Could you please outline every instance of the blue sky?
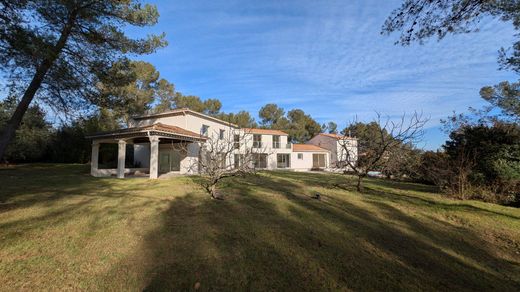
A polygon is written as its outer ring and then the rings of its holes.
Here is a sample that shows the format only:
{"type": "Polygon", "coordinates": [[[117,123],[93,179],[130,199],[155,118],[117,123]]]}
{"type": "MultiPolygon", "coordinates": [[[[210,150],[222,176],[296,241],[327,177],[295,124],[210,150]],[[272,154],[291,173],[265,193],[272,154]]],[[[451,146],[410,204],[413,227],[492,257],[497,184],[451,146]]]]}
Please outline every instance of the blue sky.
{"type": "Polygon", "coordinates": [[[509,46],[514,41],[514,31],[511,24],[488,19],[482,22],[478,33],[450,36],[440,42],[432,40],[423,45],[404,47],[393,45],[398,35],[380,36],[381,25],[392,10],[398,7],[401,1],[366,0],[362,1],[289,1],[220,1],[177,0],[173,1],[147,1],[157,5],[161,16],[158,24],[152,28],[131,29],[130,34],[166,33],[169,46],[152,55],[139,58],[154,64],[164,78],[175,84],[177,90],[185,94],[197,95],[204,99],[217,98],[222,101],[224,112],[248,110],[256,117],[260,107],[267,103],[275,103],[287,110],[300,107],[320,122],[335,121],[341,129],[352,119],[371,120],[377,111],[390,116],[397,116],[417,110],[431,117],[422,148],[437,149],[447,137],[439,128],[439,120],[454,112],[465,112],[468,106],[479,107],[484,104],[477,93],[482,86],[495,84],[503,80],[514,80],[518,77],[510,72],[498,70],[497,51],[501,46],[509,46]]]}

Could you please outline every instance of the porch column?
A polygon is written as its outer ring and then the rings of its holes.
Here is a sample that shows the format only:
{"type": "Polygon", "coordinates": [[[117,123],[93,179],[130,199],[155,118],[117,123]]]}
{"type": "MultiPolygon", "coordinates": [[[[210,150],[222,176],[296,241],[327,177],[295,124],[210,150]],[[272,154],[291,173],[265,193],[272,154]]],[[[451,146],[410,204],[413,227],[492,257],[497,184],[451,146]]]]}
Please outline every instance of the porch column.
{"type": "Polygon", "coordinates": [[[158,166],[159,146],[159,137],[155,136],[152,136],[148,139],[150,139],[150,173],[149,178],[152,179],[157,179],[158,175],[158,166]]]}
{"type": "Polygon", "coordinates": [[[117,174],[117,178],[124,178],[125,166],[126,146],[126,141],[124,140],[119,140],[118,145],[118,159],[117,174]]]}
{"type": "Polygon", "coordinates": [[[91,175],[95,177],[98,176],[98,170],[99,150],[100,144],[99,142],[94,140],[92,143],[91,160],[91,175]]]}

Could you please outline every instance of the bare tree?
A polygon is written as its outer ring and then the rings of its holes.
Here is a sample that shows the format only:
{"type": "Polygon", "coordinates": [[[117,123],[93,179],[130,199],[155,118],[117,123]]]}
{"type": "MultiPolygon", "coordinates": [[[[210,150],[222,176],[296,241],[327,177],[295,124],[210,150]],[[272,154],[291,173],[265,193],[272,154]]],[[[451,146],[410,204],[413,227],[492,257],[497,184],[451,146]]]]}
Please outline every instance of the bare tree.
{"type": "Polygon", "coordinates": [[[363,178],[367,176],[369,171],[381,169],[384,169],[386,164],[392,159],[392,154],[402,148],[417,144],[421,140],[424,133],[423,129],[428,119],[423,117],[422,113],[415,112],[408,118],[405,113],[396,121],[388,117],[383,117],[380,113],[376,113],[376,118],[371,122],[367,124],[354,122],[347,126],[346,130],[351,131],[357,136],[357,147],[352,147],[352,140],[347,138],[341,139],[339,141],[341,157],[339,162],[335,166],[346,171],[354,172],[357,177],[357,191],[363,191],[363,178]]]}
{"type": "Polygon", "coordinates": [[[217,188],[219,183],[226,178],[239,176],[243,176],[256,173],[258,158],[260,154],[267,154],[264,148],[254,144],[252,134],[242,129],[236,129],[230,127],[229,130],[224,131],[225,135],[219,132],[215,132],[207,136],[206,141],[201,144],[198,161],[194,161],[190,166],[192,172],[200,174],[203,178],[199,183],[213,199],[222,199],[222,196],[218,194],[217,188]]]}

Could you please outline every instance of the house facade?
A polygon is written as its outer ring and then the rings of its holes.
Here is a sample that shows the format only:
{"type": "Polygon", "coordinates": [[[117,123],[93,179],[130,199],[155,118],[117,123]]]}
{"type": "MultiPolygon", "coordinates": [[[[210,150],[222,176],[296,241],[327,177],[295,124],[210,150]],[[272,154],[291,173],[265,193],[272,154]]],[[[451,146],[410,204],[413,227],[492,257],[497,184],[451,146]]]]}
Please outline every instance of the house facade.
{"type": "Polygon", "coordinates": [[[96,176],[110,176],[115,175],[119,178],[134,174],[148,175],[152,180],[165,173],[197,174],[198,170],[196,166],[206,145],[211,141],[218,140],[222,143],[228,143],[236,148],[236,154],[227,156],[231,168],[234,163],[239,163],[240,149],[246,147],[254,150],[254,167],[257,169],[307,171],[317,169],[326,170],[332,168],[332,162],[337,161],[337,152],[332,151],[328,145],[320,145],[320,141],[314,139],[305,144],[293,144],[289,142],[287,133],[279,130],[242,128],[222,120],[187,109],[176,109],[167,112],[134,117],[129,128],[114,131],[98,133],[88,136],[92,141],[91,175],[96,176]],[[98,163],[100,145],[106,143],[118,143],[118,159],[117,168],[102,168],[98,163]],[[128,149],[133,153],[127,159],[128,149]],[[130,144],[131,148],[127,149],[130,144]]]}
{"type": "Polygon", "coordinates": [[[352,137],[335,134],[320,133],[306,143],[314,145],[326,149],[330,152],[330,167],[335,168],[343,166],[347,160],[353,161],[357,161],[358,157],[358,146],[357,139],[352,137]]]}

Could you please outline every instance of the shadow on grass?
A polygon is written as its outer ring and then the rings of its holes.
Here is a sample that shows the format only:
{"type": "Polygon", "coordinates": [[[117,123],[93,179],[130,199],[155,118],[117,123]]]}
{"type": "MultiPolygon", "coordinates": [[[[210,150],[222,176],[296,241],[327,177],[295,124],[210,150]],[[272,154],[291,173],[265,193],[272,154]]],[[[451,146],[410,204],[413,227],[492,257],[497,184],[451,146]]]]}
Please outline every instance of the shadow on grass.
{"type": "Polygon", "coordinates": [[[81,218],[89,218],[90,225],[89,229],[95,230],[99,224],[108,224],[109,220],[116,221],[121,218],[127,217],[137,210],[149,208],[170,200],[146,196],[139,193],[146,191],[149,187],[145,180],[140,183],[131,183],[127,186],[123,185],[114,178],[94,178],[89,175],[89,167],[85,165],[45,164],[37,164],[35,165],[25,165],[0,170],[0,215],[9,212],[17,212],[18,215],[3,221],[0,225],[4,237],[3,244],[9,244],[23,238],[33,230],[44,230],[49,226],[54,226],[81,218]],[[28,209],[37,206],[38,208],[28,209]]]}
{"type": "MultiPolygon", "coordinates": [[[[440,199],[452,199],[438,193],[437,187],[428,185],[408,182],[401,182],[375,178],[366,178],[364,181],[365,189],[364,194],[378,196],[397,203],[404,203],[419,207],[429,207],[440,208],[451,211],[474,212],[490,215],[504,216],[513,219],[520,220],[520,217],[505,213],[482,208],[470,204],[460,200],[452,200],[453,203],[444,203],[440,199]],[[419,195],[409,195],[410,191],[419,195]],[[434,199],[435,195],[439,199],[434,199]]],[[[303,177],[298,173],[285,171],[285,172],[280,171],[278,172],[270,172],[267,176],[275,178],[282,178],[304,182],[308,186],[331,188],[337,188],[348,191],[355,192],[355,177],[335,174],[330,175],[318,173],[305,173],[303,177]]]]}
{"type": "MultiPolygon", "coordinates": [[[[104,275],[90,281],[103,283],[96,287],[106,290],[192,290],[198,282],[201,290],[308,290],[489,290],[514,291],[520,284],[520,263],[485,240],[475,230],[431,219],[420,219],[391,205],[396,203],[423,208],[437,204],[442,208],[457,208],[461,211],[482,212],[483,217],[492,213],[470,209],[404,193],[400,190],[370,188],[369,193],[361,195],[351,191],[339,191],[334,185],[344,183],[344,177],[337,175],[282,173],[268,173],[243,179],[230,179],[222,189],[227,199],[223,201],[211,200],[203,191],[191,191],[187,195],[166,198],[146,196],[146,190],[153,186],[148,181],[128,180],[123,184],[116,180],[91,178],[86,167],[71,166],[37,167],[0,172],[1,193],[0,200],[10,208],[23,210],[37,204],[47,206],[42,213],[18,220],[7,220],[0,226],[5,236],[1,244],[6,245],[33,230],[85,217],[90,224],[82,232],[100,236],[95,232],[111,222],[123,223],[118,228],[131,229],[142,241],[130,255],[125,255],[104,275]],[[141,220],[132,221],[132,214],[144,209],[158,217],[158,224],[148,232],[142,232],[139,225],[149,223],[141,220]],[[321,201],[311,199],[316,187],[324,194],[321,201]],[[56,204],[59,199],[69,199],[66,203],[56,204]]],[[[173,181],[163,189],[157,189],[160,194],[178,182],[173,181]]],[[[89,244],[89,238],[83,238],[81,244],[89,244]]]]}
{"type": "MultiPolygon", "coordinates": [[[[429,207],[446,210],[446,211],[469,212],[485,215],[501,216],[516,220],[520,220],[520,217],[512,215],[502,212],[498,212],[488,209],[481,208],[464,202],[464,201],[452,199],[452,203],[445,203],[440,200],[429,199],[422,197],[409,195],[402,192],[395,192],[388,189],[383,190],[376,188],[367,187],[365,191],[368,194],[384,197],[388,201],[399,203],[403,203],[419,207],[429,207]]],[[[447,199],[443,196],[439,195],[439,199],[442,198],[447,199]]]]}
{"type": "Polygon", "coordinates": [[[196,193],[172,201],[167,211],[163,213],[161,227],[147,236],[144,248],[152,252],[151,266],[145,278],[145,290],[192,290],[198,282],[202,290],[337,290],[344,289],[367,290],[448,290],[493,290],[513,291],[520,283],[518,262],[512,262],[493,253],[486,242],[469,229],[432,221],[427,224],[387,204],[367,201],[370,207],[362,207],[346,199],[327,195],[322,201],[312,200],[308,185],[319,185],[317,176],[305,177],[303,185],[292,182],[296,177],[291,174],[269,174],[249,178],[243,181],[233,179],[224,190],[228,193],[226,201],[204,200],[196,193]]]}

